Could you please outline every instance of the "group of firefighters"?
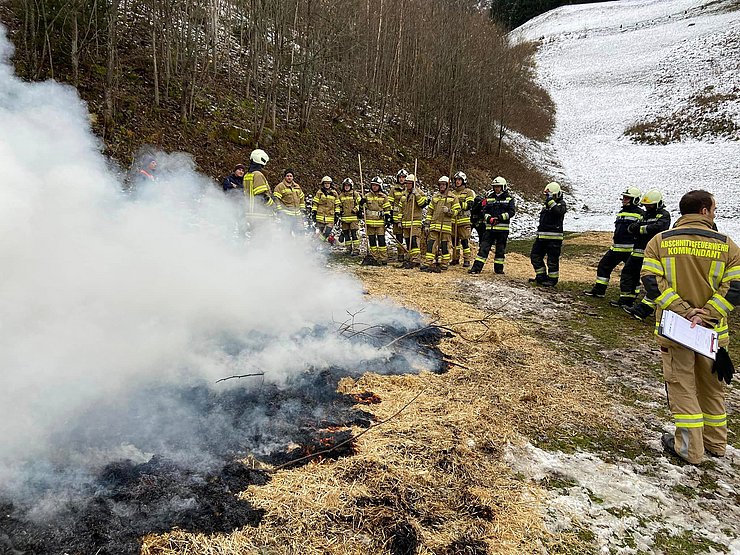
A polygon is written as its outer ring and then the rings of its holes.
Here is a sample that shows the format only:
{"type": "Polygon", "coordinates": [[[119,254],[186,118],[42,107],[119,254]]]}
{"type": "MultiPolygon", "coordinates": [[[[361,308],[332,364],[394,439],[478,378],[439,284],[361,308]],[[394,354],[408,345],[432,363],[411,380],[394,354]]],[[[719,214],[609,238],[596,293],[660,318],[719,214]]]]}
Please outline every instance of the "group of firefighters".
{"type": "MultiPolygon", "coordinates": [[[[364,264],[383,266],[388,264],[390,246],[395,247],[400,267],[438,273],[460,263],[473,275],[481,272],[492,248],[494,252],[494,273],[504,274],[505,253],[511,219],[515,216],[516,208],[507,180],[500,176],[494,179],[490,191],[480,197],[469,187],[467,175],[459,170],[453,177],[443,176],[438,179],[436,192],[429,196],[419,188],[416,176],[404,169],[399,170],[390,190],[385,192],[382,177],[376,176],[370,180],[368,190],[360,192],[351,178],[343,179],[338,191],[331,176],[323,176],[319,189],[308,203],[292,169],[284,170],[282,181],[271,191],[262,169],[270,159],[262,149],[251,152],[249,168],[239,164],[223,183],[223,190],[243,195],[247,203],[246,209],[249,218],[256,219],[268,217],[275,212],[295,230],[302,229],[308,214],[322,242],[334,244],[334,229],[340,229],[339,240],[351,256],[360,254],[359,222],[364,219],[367,244],[364,264]],[[474,228],[478,234],[479,246],[476,258],[472,258],[471,237],[474,228]]],[[[559,275],[558,266],[563,237],[563,219],[567,209],[559,183],[551,182],[544,189],[544,203],[531,259],[536,275],[531,281],[544,286],[556,285],[559,275]]]]}

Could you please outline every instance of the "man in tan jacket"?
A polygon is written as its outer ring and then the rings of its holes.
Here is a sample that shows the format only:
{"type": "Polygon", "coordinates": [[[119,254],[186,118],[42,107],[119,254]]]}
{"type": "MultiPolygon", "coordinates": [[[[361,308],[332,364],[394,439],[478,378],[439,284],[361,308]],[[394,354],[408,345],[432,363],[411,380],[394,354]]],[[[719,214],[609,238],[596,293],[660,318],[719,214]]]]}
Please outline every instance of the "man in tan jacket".
{"type": "MultiPolygon", "coordinates": [[[[715,199],[709,192],[696,190],[683,195],[679,205],[681,215],[673,229],[657,234],[647,245],[641,275],[647,297],[657,305],[655,334],[663,310],[670,310],[692,321],[692,325],[702,325],[717,330],[720,347],[729,343],[727,315],[740,301],[740,249],[730,238],[714,230],[715,199]]],[[[664,375],[669,404],[676,426],[675,436],[664,434],[661,441],[667,451],[693,464],[700,463],[705,453],[720,457],[725,454],[727,439],[727,418],[725,406],[725,386],[713,372],[713,361],[663,337],[659,337],[664,375]]]]}

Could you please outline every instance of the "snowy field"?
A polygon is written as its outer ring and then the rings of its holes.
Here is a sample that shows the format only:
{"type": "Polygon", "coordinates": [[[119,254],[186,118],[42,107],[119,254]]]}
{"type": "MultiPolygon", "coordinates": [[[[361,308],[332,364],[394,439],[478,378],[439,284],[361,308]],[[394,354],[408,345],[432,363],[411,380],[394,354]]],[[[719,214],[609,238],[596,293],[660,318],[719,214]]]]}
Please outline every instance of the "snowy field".
{"type": "Polygon", "coordinates": [[[697,95],[734,93],[735,99],[719,103],[719,116],[735,124],[734,139],[740,138],[740,20],[740,3],[730,0],[624,0],[609,3],[566,6],[541,15],[511,33],[518,40],[542,40],[537,59],[539,80],[552,96],[557,108],[556,128],[548,144],[538,144],[513,135],[510,140],[524,151],[532,162],[550,169],[550,173],[570,187],[574,210],[566,218],[567,230],[611,230],[624,188],[635,185],[644,191],[655,187],[663,191],[668,209],[677,217],[679,196],[690,189],[705,188],[718,196],[718,228],[740,241],[740,141],[723,136],[687,140],[666,145],[635,144],[623,134],[633,124],[662,117],[671,119],[679,112],[690,118],[706,117],[692,111],[697,95]]]}

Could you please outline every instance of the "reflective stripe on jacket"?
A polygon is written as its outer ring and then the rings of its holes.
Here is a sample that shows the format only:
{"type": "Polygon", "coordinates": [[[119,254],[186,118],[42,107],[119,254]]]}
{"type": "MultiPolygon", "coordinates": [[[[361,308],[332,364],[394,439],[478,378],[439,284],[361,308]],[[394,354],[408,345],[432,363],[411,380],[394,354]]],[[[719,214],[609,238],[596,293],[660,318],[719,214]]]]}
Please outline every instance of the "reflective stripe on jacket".
{"type": "Polygon", "coordinates": [[[553,199],[547,200],[544,204],[539,216],[539,222],[537,230],[537,238],[551,240],[563,240],[563,223],[565,214],[567,211],[567,206],[562,196],[559,200],[553,199]]]}
{"type": "Polygon", "coordinates": [[[359,209],[359,205],[361,198],[359,193],[352,191],[342,191],[339,195],[341,221],[345,223],[356,222],[358,221],[358,217],[357,213],[359,209]]]}
{"type": "Polygon", "coordinates": [[[391,203],[389,200],[388,196],[381,192],[375,193],[369,192],[365,198],[367,202],[364,207],[366,227],[381,227],[385,225],[384,216],[391,213],[391,203]]]}
{"type": "Polygon", "coordinates": [[[415,187],[411,192],[404,192],[404,198],[402,224],[403,228],[420,227],[422,223],[423,209],[427,205],[429,201],[425,194],[420,189],[415,187]]]}
{"type": "Polygon", "coordinates": [[[491,190],[487,194],[484,200],[486,204],[483,206],[484,220],[486,223],[486,230],[508,231],[511,218],[513,218],[516,212],[515,202],[508,191],[502,191],[502,194],[496,195],[495,191],[491,190]],[[498,221],[494,224],[488,224],[489,217],[497,218],[498,221]]]}
{"type": "Polygon", "coordinates": [[[613,237],[613,243],[611,250],[617,252],[631,252],[634,246],[635,241],[635,237],[628,231],[628,227],[632,224],[642,220],[644,213],[642,209],[634,205],[622,206],[615,219],[615,229],[613,237]]]}
{"type": "Polygon", "coordinates": [[[274,205],[274,201],[270,193],[269,185],[264,175],[259,171],[256,171],[245,174],[243,183],[244,185],[244,193],[247,205],[246,208],[248,214],[258,217],[266,217],[270,215],[269,212],[264,210],[264,207],[270,207],[274,205]]]}
{"type": "Polygon", "coordinates": [[[728,237],[713,230],[711,219],[698,213],[681,216],[672,230],[659,233],[647,244],[641,272],[642,282],[646,290],[646,299],[656,303],[656,325],[660,320],[662,311],[668,309],[686,317],[691,308],[703,308],[710,313],[714,329],[718,332],[720,345],[726,345],[729,339],[727,316],[740,301],[740,248],[728,237]]]}
{"type": "Polygon", "coordinates": [[[282,180],[275,188],[273,195],[275,197],[278,211],[284,214],[295,216],[299,216],[304,208],[305,196],[300,186],[295,182],[288,184],[282,180]]]}
{"type": "Polygon", "coordinates": [[[448,233],[452,233],[452,225],[456,217],[460,210],[460,205],[455,195],[451,193],[444,194],[436,193],[432,198],[426,216],[426,221],[431,231],[440,231],[448,233]]]}
{"type": "Polygon", "coordinates": [[[335,189],[329,189],[328,191],[321,189],[313,196],[312,210],[316,212],[316,221],[323,224],[334,223],[335,215],[339,215],[340,207],[339,195],[335,189]]]}
{"type": "Polygon", "coordinates": [[[471,225],[471,211],[475,200],[476,194],[472,189],[464,187],[459,189],[452,187],[451,194],[455,196],[460,206],[460,210],[453,222],[459,226],[462,225],[471,225]]]}

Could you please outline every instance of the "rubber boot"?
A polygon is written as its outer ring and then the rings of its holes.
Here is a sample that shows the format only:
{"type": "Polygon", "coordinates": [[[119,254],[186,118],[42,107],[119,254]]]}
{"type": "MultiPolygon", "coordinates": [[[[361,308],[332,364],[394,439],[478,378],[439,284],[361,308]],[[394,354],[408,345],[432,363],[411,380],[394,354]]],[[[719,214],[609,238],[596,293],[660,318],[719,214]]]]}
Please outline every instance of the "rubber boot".
{"type": "Polygon", "coordinates": [[[638,320],[643,321],[648,319],[654,315],[654,309],[645,303],[642,302],[635,306],[627,306],[623,307],[623,310],[638,320]]]}
{"type": "Polygon", "coordinates": [[[494,273],[499,274],[504,274],[504,265],[499,263],[495,263],[494,266],[494,273]]]}

